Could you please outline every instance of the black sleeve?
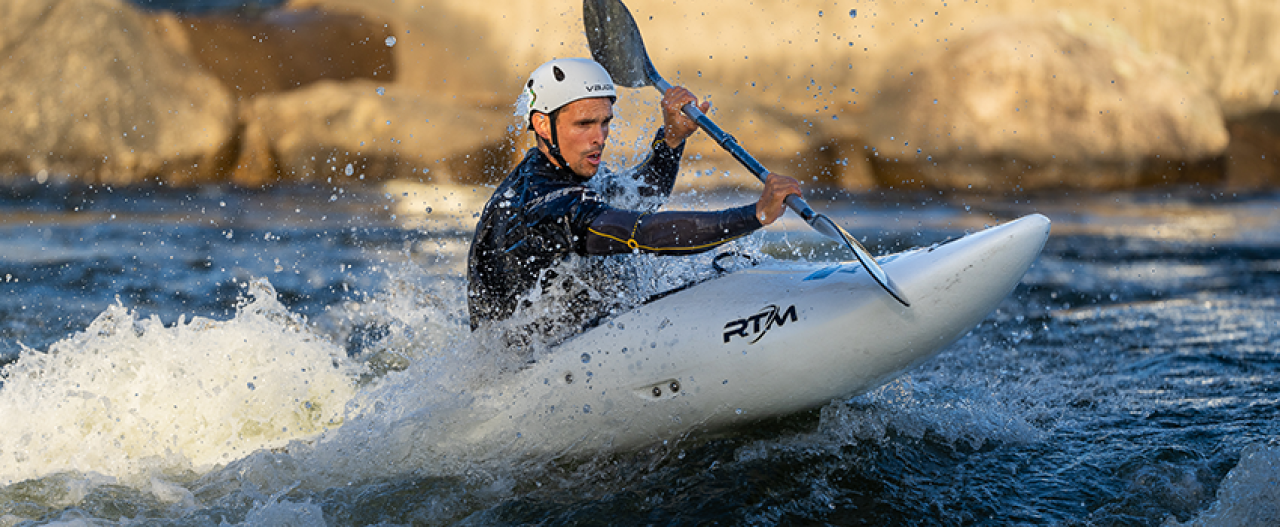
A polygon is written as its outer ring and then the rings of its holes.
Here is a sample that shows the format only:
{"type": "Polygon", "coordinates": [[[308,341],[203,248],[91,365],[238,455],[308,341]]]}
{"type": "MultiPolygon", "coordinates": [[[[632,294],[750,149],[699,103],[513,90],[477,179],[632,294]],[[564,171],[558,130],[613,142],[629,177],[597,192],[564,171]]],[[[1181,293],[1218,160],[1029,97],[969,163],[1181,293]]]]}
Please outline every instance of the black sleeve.
{"type": "Polygon", "coordinates": [[[646,185],[641,191],[641,195],[646,197],[659,196],[665,197],[670,195],[674,187],[679,171],[679,166],[685,144],[683,141],[676,149],[670,148],[665,141],[665,127],[659,129],[652,144],[652,150],[649,156],[641,165],[637,172],[637,177],[642,178],[646,185]]]}
{"type": "Polygon", "coordinates": [[[755,203],[731,209],[706,212],[680,211],[650,213],[608,208],[590,224],[584,246],[586,254],[602,255],[635,252],[635,251],[675,255],[691,254],[706,251],[755,231],[763,226],[755,216],[755,203]]]}

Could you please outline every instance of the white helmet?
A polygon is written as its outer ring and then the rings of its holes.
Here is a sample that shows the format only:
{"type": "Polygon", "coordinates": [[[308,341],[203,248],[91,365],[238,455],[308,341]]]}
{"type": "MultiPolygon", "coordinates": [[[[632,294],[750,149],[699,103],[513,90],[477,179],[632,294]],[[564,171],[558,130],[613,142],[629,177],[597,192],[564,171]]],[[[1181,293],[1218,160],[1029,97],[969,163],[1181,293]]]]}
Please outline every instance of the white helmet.
{"type": "Polygon", "coordinates": [[[613,82],[607,71],[599,64],[591,59],[579,58],[566,58],[548,61],[539,67],[530,75],[521,98],[524,108],[526,124],[532,129],[532,116],[534,111],[549,114],[570,103],[581,99],[601,97],[609,97],[616,101],[616,90],[613,82]]]}

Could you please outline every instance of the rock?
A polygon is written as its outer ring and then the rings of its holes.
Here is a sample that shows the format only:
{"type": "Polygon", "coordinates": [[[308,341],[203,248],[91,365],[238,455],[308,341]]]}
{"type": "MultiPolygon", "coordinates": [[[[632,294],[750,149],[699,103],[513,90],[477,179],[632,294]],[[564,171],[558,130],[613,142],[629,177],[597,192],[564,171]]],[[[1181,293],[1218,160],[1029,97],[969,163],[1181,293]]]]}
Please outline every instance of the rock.
{"type": "MultiPolygon", "coordinates": [[[[1212,182],[1226,178],[1224,118],[1238,124],[1280,106],[1280,5],[1272,0],[1208,0],[1201,2],[1070,0],[951,2],[908,0],[848,4],[830,0],[793,0],[784,6],[760,2],[628,0],[657,68],[667,79],[714,100],[717,121],[774,170],[855,189],[876,185],[992,185],[990,189],[1058,186],[1114,188],[1168,181],[1212,182]],[[922,101],[899,90],[949,83],[942,60],[968,59],[966,113],[933,120],[987,153],[971,157],[927,153],[920,143],[893,145],[903,124],[893,113],[922,101]],[[1029,105],[994,130],[969,122],[986,103],[1005,108],[1019,97],[1029,105]],[[1058,122],[1069,109],[1052,97],[1075,98],[1083,113],[1058,122]],[[1009,61],[1002,70],[971,50],[975,45],[1009,61]],[[1067,60],[1053,51],[1070,44],[1089,60],[1067,60]],[[987,85],[1009,78],[1037,94],[987,85]],[[897,148],[897,163],[866,152],[874,144],[879,154],[891,153],[897,148]],[[1097,81],[1114,72],[1118,86],[1098,86],[1097,81]],[[1187,94],[1188,104],[1169,110],[1176,94],[1187,94]],[[902,163],[920,147],[925,163],[902,163]],[[1060,75],[1054,82],[1037,82],[1036,72],[1060,75]],[[1019,55],[1030,46],[1046,50],[1035,58],[1019,55]],[[992,133],[1016,125],[1019,135],[992,133]]],[[[11,0],[0,3],[0,70],[9,84],[0,87],[0,103],[23,110],[0,116],[0,129],[13,139],[0,149],[0,169],[18,173],[46,169],[130,182],[141,174],[191,180],[217,180],[223,159],[239,159],[225,123],[214,125],[219,111],[234,113],[215,90],[186,102],[198,83],[186,71],[209,62],[247,104],[251,92],[272,92],[326,79],[374,78],[391,90],[397,86],[467,112],[507,114],[528,71],[549,58],[587,55],[579,5],[511,1],[292,0],[286,13],[226,27],[220,22],[148,13],[162,29],[153,31],[132,9],[108,0],[11,0]],[[158,108],[157,117],[181,108],[184,129],[166,128],[164,148],[123,141],[135,124],[165,121],[129,117],[158,108]],[[311,39],[301,48],[291,31],[340,26],[338,43],[311,39]],[[200,149],[223,147],[223,154],[191,154],[197,149],[170,137],[201,135],[200,149]],[[84,125],[30,125],[75,114],[84,125]],[[73,100],[54,94],[50,87],[94,94],[73,100]],[[299,55],[338,57],[342,69],[322,60],[296,60],[299,55]],[[140,24],[125,35],[120,22],[103,23],[110,16],[140,24]],[[157,71],[191,84],[175,91],[157,71]],[[135,61],[162,61],[142,76],[135,61]],[[127,45],[128,56],[93,57],[127,45]],[[343,40],[365,46],[344,56],[343,40]],[[71,32],[68,18],[90,21],[71,32]],[[58,37],[49,36],[50,24],[61,24],[58,37]]],[[[734,177],[712,179],[750,183],[736,163],[708,141],[690,144],[691,166],[734,172],[734,177]]],[[[268,149],[263,126],[244,124],[246,167],[282,160],[268,149]]],[[[637,130],[616,129],[619,156],[635,155],[655,108],[638,107],[637,130]]],[[[656,92],[623,89],[624,100],[655,101],[656,92]]],[[[924,116],[936,110],[928,98],[907,112],[924,116]]],[[[242,169],[236,175],[254,182],[278,177],[269,176],[242,169]]],[[[157,127],[147,132],[148,145],[160,137],[157,127]]],[[[505,173],[508,163],[489,172],[505,173]]]]}
{"type": "Polygon", "coordinates": [[[221,79],[224,85],[239,99],[261,92],[273,92],[296,88],[324,79],[342,80],[364,78],[389,83],[396,77],[393,57],[394,41],[387,41],[391,34],[385,22],[370,14],[333,13],[315,9],[285,9],[268,12],[260,17],[233,15],[178,16],[162,13],[157,16],[159,21],[173,29],[175,45],[221,79]]]}
{"type": "MultiPolygon", "coordinates": [[[[397,2],[393,0],[292,0],[287,5],[294,9],[319,8],[325,10],[367,14],[387,22],[391,36],[395,37],[394,58],[398,82],[419,91],[453,98],[457,104],[481,107],[508,106],[514,103],[520,81],[512,77],[510,68],[503,59],[504,50],[493,47],[502,28],[488,25],[486,20],[469,15],[465,2],[397,2]]],[[[505,17],[514,22],[531,19],[520,15],[546,7],[537,2],[513,2],[498,5],[470,2],[473,8],[492,9],[491,17],[505,17]]]]}
{"type": "MultiPolygon", "coordinates": [[[[1229,119],[1244,118],[1266,111],[1280,111],[1280,33],[1275,30],[1280,24],[1280,3],[1273,0],[1217,0],[1197,2],[1170,2],[1162,0],[1141,0],[1133,2],[1109,2],[1100,0],[1081,6],[1077,17],[1083,22],[1084,16],[1095,15],[1088,21],[1096,25],[1121,28],[1151,54],[1173,59],[1185,69],[1179,71],[1207,86],[1229,119]]],[[[1059,0],[1066,6],[1070,0],[1059,0]]]]}
{"type": "Polygon", "coordinates": [[[945,188],[1032,189],[1055,187],[1116,188],[1138,186],[1148,182],[1147,164],[1203,160],[1223,153],[1228,139],[1219,105],[1213,96],[1166,60],[1144,54],[1135,45],[1094,36],[1061,18],[991,22],[921,61],[907,73],[884,85],[870,113],[868,126],[877,132],[867,138],[876,151],[877,170],[882,172],[881,184],[945,188]]]}
{"type": "Polygon", "coordinates": [[[298,90],[275,94],[260,93],[242,106],[241,119],[244,129],[240,160],[232,177],[235,183],[252,187],[279,181],[325,183],[339,186],[394,179],[455,183],[469,183],[498,179],[511,165],[515,118],[505,111],[477,109],[453,104],[452,100],[398,85],[383,86],[369,80],[340,82],[322,81],[298,90]]]}
{"type": "Polygon", "coordinates": [[[191,183],[215,180],[234,126],[235,108],[219,82],[167,46],[153,23],[129,6],[115,0],[5,1],[0,23],[0,77],[0,109],[0,171],[12,180],[16,176],[65,174],[90,183],[129,184],[152,178],[174,183],[191,183]]]}
{"type": "MultiPolygon", "coordinates": [[[[894,119],[862,119],[889,98],[895,112],[902,104],[892,99],[911,71],[923,71],[923,63],[962,54],[961,42],[975,43],[1012,60],[1018,35],[1039,39],[1033,44],[1045,49],[1041,65],[1013,62],[1001,75],[1030,75],[1059,68],[1058,84],[1039,83],[1043,93],[1089,98],[1090,111],[1103,110],[1102,117],[1076,116],[1073,134],[1035,128],[1048,123],[1020,115],[1032,128],[1022,128],[1033,139],[1005,138],[988,146],[999,151],[997,162],[1007,172],[1021,166],[1011,178],[1037,185],[1053,185],[1072,170],[1084,170],[1070,185],[1121,187],[1164,178],[1154,165],[1205,159],[1221,152],[1226,144],[1220,106],[1274,104],[1258,97],[1279,78],[1280,46],[1265,46],[1277,37],[1263,30],[1280,22],[1280,11],[1264,0],[1224,0],[1173,6],[1162,0],[1139,0],[1128,3],[1071,0],[963,2],[883,2],[854,7],[826,0],[801,0],[784,8],[724,1],[671,3],[654,0],[629,1],[658,70],[669,80],[710,96],[720,109],[719,122],[773,168],[810,178],[831,178],[849,188],[865,188],[871,180],[865,159],[856,151],[901,127],[894,119]],[[1156,124],[1169,134],[1155,140],[1142,132],[1156,115],[1172,116],[1169,102],[1182,93],[1193,97],[1181,123],[1175,119],[1156,124]],[[1024,161],[1042,156],[1047,146],[1073,158],[1042,168],[1038,161],[1028,176],[1024,161]],[[1079,53],[1095,55],[1087,67],[1053,54],[1053,46],[1081,45],[1079,53]],[[1246,87],[1248,92],[1231,100],[1218,74],[1238,79],[1229,85],[1246,87]],[[765,133],[735,127],[767,114],[765,133]],[[1210,60],[1188,35],[1212,44],[1218,60],[1210,60]],[[1124,86],[1096,86],[1093,82],[1112,72],[1124,86]],[[1006,24],[1004,38],[990,32],[981,43],[973,34],[1006,24]],[[1109,72],[1101,64],[1110,57],[1125,63],[1109,72]],[[1151,99],[1138,93],[1145,86],[1163,91],[1151,99]],[[1102,125],[1097,133],[1081,133],[1082,128],[1102,125]]],[[[546,58],[587,55],[578,8],[518,2],[480,4],[463,0],[443,0],[428,6],[404,2],[349,0],[299,0],[298,4],[362,9],[396,21],[396,37],[408,32],[416,39],[397,65],[416,74],[404,82],[428,91],[448,93],[484,105],[510,105],[525,74],[546,58]]],[[[736,164],[715,147],[699,148],[702,164],[732,170],[736,164]]],[[[911,180],[923,178],[915,166],[879,168],[878,181],[892,184],[896,177],[886,173],[905,168],[911,180]]],[[[1048,110],[1066,112],[1066,107],[1047,100],[1036,102],[1048,110]]],[[[971,177],[982,183],[989,166],[975,168],[971,177]]],[[[969,55],[974,67],[987,66],[975,52],[969,55]]],[[[1035,78],[1025,77],[1022,86],[1035,87],[1035,78]]],[[[934,111],[931,98],[919,112],[934,111]]],[[[639,137],[626,137],[621,144],[635,144],[639,137]]],[[[1191,179],[1212,179],[1213,174],[1201,173],[1191,179]]],[[[624,99],[641,92],[623,90],[624,99]]],[[[974,126],[957,120],[954,127],[974,126]]]]}
{"type": "Polygon", "coordinates": [[[1277,188],[1280,184],[1280,110],[1255,114],[1230,120],[1228,124],[1231,140],[1225,158],[1228,188],[1247,191],[1277,188]]]}

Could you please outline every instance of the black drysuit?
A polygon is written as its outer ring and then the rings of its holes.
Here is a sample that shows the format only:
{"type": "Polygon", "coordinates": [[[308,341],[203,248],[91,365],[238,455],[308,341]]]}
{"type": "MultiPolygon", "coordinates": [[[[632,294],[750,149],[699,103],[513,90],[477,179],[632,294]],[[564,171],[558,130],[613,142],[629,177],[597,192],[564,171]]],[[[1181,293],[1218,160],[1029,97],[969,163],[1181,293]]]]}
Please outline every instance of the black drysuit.
{"type": "MultiPolygon", "coordinates": [[[[472,330],[485,323],[504,320],[516,312],[519,297],[539,282],[545,271],[571,254],[586,256],[641,252],[675,255],[703,252],[763,227],[754,214],[755,204],[709,212],[647,212],[615,208],[606,204],[600,193],[586,186],[587,181],[567,169],[556,167],[540,150],[533,148],[494,192],[480,217],[469,253],[468,300],[472,330]]],[[[653,152],[633,173],[644,182],[640,194],[658,196],[665,201],[674,187],[683,146],[673,150],[665,144],[661,130],[653,143],[653,152]]],[[[620,177],[602,170],[596,177],[620,177]]]]}

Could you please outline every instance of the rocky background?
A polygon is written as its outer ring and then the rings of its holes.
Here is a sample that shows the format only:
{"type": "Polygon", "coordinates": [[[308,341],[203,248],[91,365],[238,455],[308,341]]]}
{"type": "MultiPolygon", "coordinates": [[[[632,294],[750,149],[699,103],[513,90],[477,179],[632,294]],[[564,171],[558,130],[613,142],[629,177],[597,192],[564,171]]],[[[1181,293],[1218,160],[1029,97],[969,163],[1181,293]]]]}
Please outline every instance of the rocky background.
{"type": "MultiPolygon", "coordinates": [[[[1198,184],[1234,190],[1269,189],[1280,183],[1280,31],[1280,4],[1272,0],[1038,0],[949,0],[740,2],[732,0],[629,0],[654,62],[665,77],[712,99],[715,119],[774,170],[849,189],[918,188],[983,192],[1131,188],[1169,183],[1198,184]]],[[[395,180],[475,184],[499,180],[529,143],[511,112],[527,72],[551,57],[588,56],[578,0],[556,2],[441,0],[295,0],[277,9],[194,15],[141,9],[120,0],[0,0],[0,184],[57,179],[86,183],[186,185],[224,183],[253,187],[291,181],[343,185],[395,180]]],[[[656,126],[656,91],[624,90],[612,153],[634,157],[656,126]]],[[[708,139],[691,142],[687,156],[698,165],[743,172],[708,139]]]]}

